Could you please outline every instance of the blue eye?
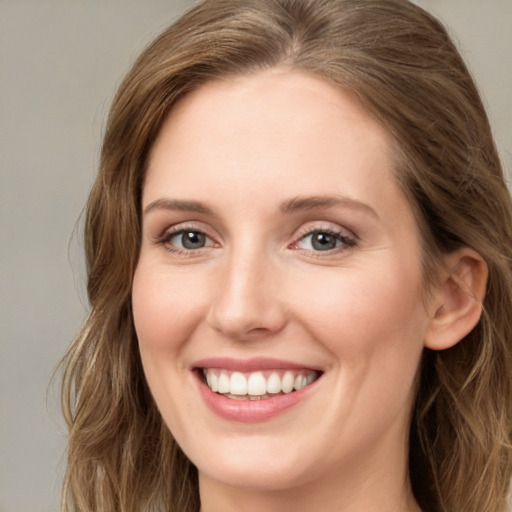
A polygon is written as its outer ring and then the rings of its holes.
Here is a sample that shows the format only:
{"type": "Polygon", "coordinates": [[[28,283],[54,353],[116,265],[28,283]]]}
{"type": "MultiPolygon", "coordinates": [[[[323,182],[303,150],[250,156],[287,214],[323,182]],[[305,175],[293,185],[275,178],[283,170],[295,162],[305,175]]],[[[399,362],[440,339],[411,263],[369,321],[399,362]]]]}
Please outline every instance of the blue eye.
{"type": "Polygon", "coordinates": [[[312,247],[316,250],[321,251],[331,250],[337,247],[340,241],[334,236],[330,234],[320,232],[316,232],[308,236],[312,237],[311,238],[311,243],[312,247]]]}
{"type": "Polygon", "coordinates": [[[182,231],[171,238],[171,241],[175,241],[173,240],[176,239],[175,245],[178,240],[182,247],[189,250],[198,249],[204,247],[206,243],[206,235],[203,233],[195,231],[182,231]]]}
{"type": "Polygon", "coordinates": [[[353,239],[343,235],[342,234],[324,230],[318,230],[309,233],[300,239],[296,245],[297,248],[319,252],[325,252],[344,247],[351,247],[355,245],[355,241],[353,239]]]}
{"type": "Polygon", "coordinates": [[[186,251],[191,251],[201,249],[205,247],[212,246],[213,244],[212,240],[205,234],[201,231],[188,229],[183,229],[181,230],[164,234],[159,241],[159,243],[165,246],[170,250],[179,251],[181,250],[186,251]]]}

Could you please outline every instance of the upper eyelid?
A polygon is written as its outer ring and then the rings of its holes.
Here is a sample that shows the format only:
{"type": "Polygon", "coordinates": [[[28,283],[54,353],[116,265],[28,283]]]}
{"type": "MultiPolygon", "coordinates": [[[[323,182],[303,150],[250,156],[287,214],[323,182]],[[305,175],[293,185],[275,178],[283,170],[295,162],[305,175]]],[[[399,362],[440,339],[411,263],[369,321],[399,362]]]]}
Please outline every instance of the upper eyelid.
{"type": "Polygon", "coordinates": [[[346,236],[348,238],[353,238],[354,240],[358,240],[358,237],[354,231],[354,230],[336,223],[326,221],[314,222],[306,223],[299,228],[296,232],[295,236],[298,240],[301,238],[316,232],[327,232],[331,234],[338,235],[346,236]]]}
{"type": "Polygon", "coordinates": [[[200,233],[211,239],[213,237],[210,237],[207,233],[202,230],[198,229],[190,228],[184,227],[186,228],[181,228],[173,230],[174,229],[169,229],[163,232],[162,237],[172,237],[185,233],[200,233]]]}
{"type": "Polygon", "coordinates": [[[212,230],[205,227],[205,224],[199,221],[184,221],[172,225],[168,225],[164,228],[160,230],[160,236],[163,236],[167,234],[175,234],[184,231],[195,231],[203,233],[208,236],[211,236],[211,232],[212,230]]]}

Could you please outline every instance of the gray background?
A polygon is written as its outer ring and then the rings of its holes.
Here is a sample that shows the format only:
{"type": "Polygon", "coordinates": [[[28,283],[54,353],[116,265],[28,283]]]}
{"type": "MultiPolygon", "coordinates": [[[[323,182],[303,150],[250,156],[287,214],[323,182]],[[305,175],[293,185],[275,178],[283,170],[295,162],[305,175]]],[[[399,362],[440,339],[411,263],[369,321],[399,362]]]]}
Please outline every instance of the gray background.
{"type": "MultiPolygon", "coordinates": [[[[0,512],[44,512],[57,510],[64,461],[65,429],[58,411],[58,392],[55,385],[49,387],[51,372],[87,313],[79,236],[73,234],[95,172],[102,132],[109,104],[122,76],[141,48],[192,2],[184,0],[0,0],[0,389],[0,512]]],[[[423,0],[416,2],[442,17],[455,36],[483,92],[506,168],[512,169],[512,0],[423,0]]]]}

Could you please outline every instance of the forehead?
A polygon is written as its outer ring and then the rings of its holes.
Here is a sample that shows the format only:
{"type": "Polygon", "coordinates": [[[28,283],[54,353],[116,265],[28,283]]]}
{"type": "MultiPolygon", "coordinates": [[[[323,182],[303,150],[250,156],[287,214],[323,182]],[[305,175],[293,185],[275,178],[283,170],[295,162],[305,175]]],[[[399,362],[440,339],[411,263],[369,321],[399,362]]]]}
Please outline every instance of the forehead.
{"type": "Polygon", "coordinates": [[[389,134],[347,93],[317,77],[283,68],[206,83],[180,101],[169,115],[151,151],[143,199],[145,205],[164,192],[212,202],[220,191],[245,198],[249,192],[254,203],[261,205],[271,200],[282,201],[291,196],[337,194],[370,202],[378,208],[403,206],[403,197],[397,202],[400,192],[395,184],[389,134]]]}

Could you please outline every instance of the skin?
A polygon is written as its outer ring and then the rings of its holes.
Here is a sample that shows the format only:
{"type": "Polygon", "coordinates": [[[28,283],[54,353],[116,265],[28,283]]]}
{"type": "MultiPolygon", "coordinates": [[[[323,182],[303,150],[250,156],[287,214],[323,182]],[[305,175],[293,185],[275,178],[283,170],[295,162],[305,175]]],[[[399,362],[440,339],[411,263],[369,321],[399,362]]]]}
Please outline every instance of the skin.
{"type": "Polygon", "coordinates": [[[205,84],[175,106],[152,149],[143,194],[143,239],[133,287],[133,313],[146,378],[163,417],[180,446],[198,468],[203,512],[313,510],[355,512],[410,512],[419,510],[410,490],[407,468],[407,438],[418,364],[435,314],[424,300],[419,240],[412,211],[393,176],[390,137],[350,96],[318,78],[281,68],[205,84]],[[302,401],[267,421],[247,423],[225,420],[211,411],[201,398],[192,368],[196,361],[210,357],[250,358],[259,356],[275,358],[322,370],[322,376],[302,401]],[[341,237],[333,251],[316,250],[309,232],[338,232],[341,237]],[[206,234],[204,248],[183,249],[180,229],[206,234]],[[332,198],[326,205],[289,201],[311,196],[332,198]],[[191,209],[162,206],[168,201],[200,202],[191,209]]]}

